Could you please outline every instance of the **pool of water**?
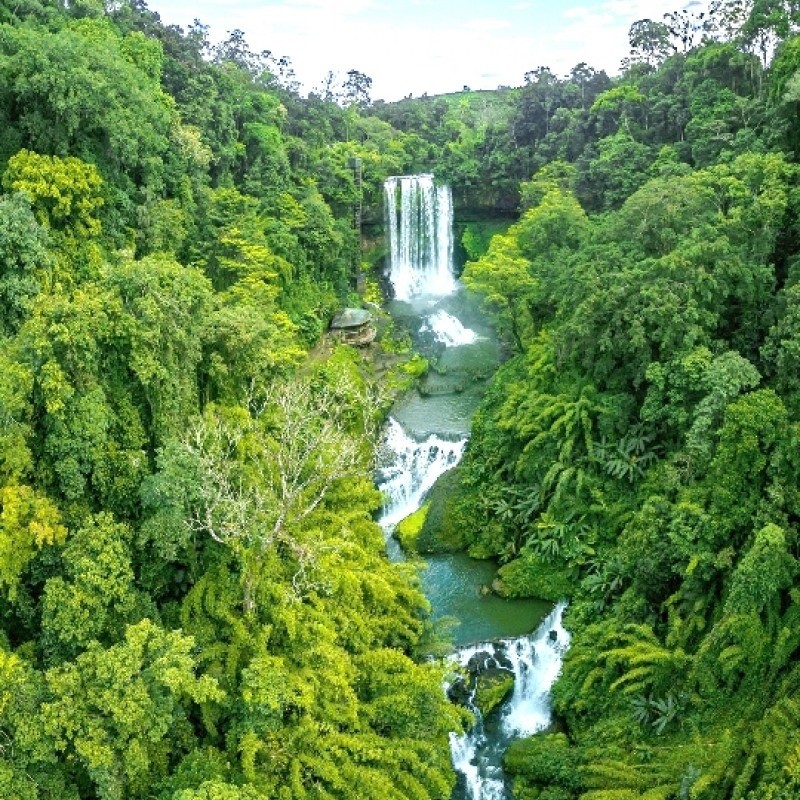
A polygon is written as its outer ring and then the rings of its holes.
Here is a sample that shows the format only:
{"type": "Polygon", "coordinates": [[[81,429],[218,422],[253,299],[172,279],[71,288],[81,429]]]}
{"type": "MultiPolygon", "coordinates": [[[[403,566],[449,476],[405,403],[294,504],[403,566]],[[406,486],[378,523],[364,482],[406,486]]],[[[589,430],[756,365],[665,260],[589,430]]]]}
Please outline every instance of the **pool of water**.
{"type": "Polygon", "coordinates": [[[494,578],[496,567],[494,562],[473,559],[462,553],[426,556],[421,578],[425,593],[431,603],[433,619],[453,618],[452,638],[455,647],[500,638],[514,637],[534,631],[552,609],[552,603],[531,599],[505,599],[486,591],[494,578]]]}

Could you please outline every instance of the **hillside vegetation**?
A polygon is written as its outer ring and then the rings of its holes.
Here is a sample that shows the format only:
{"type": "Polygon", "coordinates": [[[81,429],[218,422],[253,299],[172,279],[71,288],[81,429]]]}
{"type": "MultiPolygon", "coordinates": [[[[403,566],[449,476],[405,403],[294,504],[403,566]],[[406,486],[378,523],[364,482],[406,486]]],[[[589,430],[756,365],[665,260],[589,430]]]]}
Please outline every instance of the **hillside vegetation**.
{"type": "Polygon", "coordinates": [[[103,3],[0,2],[0,646],[0,797],[16,800],[72,799],[443,798],[454,784],[446,733],[461,726],[460,713],[444,699],[440,666],[424,662],[427,605],[411,566],[389,565],[373,514],[381,502],[371,476],[374,439],[385,397],[351,350],[307,358],[339,303],[347,302],[360,254],[351,214],[358,195],[349,158],[362,156],[368,197],[379,196],[384,177],[407,167],[404,137],[381,122],[322,98],[301,99],[281,77],[282,64],[250,51],[240,32],[210,49],[204,29],[166,28],[143,3],[103,3]]]}
{"type": "Polygon", "coordinates": [[[666,27],[650,23],[665,45],[656,60],[635,48],[628,70],[583,108],[563,100],[573,85],[539,72],[522,90],[513,128],[531,132],[524,157],[535,172],[520,185],[521,217],[464,268],[464,282],[485,297],[486,306],[515,353],[499,372],[478,418],[446,523],[473,555],[501,559],[497,589],[505,594],[572,599],[566,623],[575,636],[554,694],[557,728],[511,748],[507,766],[517,777],[517,797],[529,800],[787,800],[800,796],[798,527],[800,280],[797,146],[800,39],[791,35],[799,19],[776,3],[768,20],[756,2],[737,27],[732,4],[721,4],[716,16],[731,27],[681,44],[666,27]]]}

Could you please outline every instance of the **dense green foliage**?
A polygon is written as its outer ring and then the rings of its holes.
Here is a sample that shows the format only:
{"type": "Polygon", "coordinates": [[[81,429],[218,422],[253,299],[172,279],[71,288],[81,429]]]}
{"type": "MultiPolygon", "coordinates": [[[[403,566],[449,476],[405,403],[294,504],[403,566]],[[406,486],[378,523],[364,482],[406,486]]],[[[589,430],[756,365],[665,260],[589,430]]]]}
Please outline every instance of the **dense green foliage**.
{"type": "Polygon", "coordinates": [[[165,26],[143,3],[43,2],[0,3],[0,717],[0,796],[9,800],[64,799],[448,798],[453,781],[447,735],[463,722],[442,694],[442,667],[421,661],[427,605],[413,567],[389,564],[373,514],[380,502],[371,477],[374,439],[385,397],[360,358],[348,349],[310,353],[334,308],[350,298],[350,282],[360,255],[351,216],[358,193],[348,158],[363,158],[365,203],[376,202],[384,176],[404,170],[414,148],[386,124],[322,98],[299,99],[273,61],[251,53],[239,32],[212,50],[200,25],[187,32],[165,26]]]}
{"type": "Polygon", "coordinates": [[[22,800],[257,800],[261,798],[448,798],[453,782],[446,735],[463,721],[441,692],[442,667],[423,659],[427,607],[412,566],[388,564],[373,514],[380,501],[371,481],[372,452],[384,394],[353,351],[314,349],[332,309],[351,298],[351,281],[362,254],[351,224],[354,203],[379,226],[384,177],[425,168],[454,185],[458,208],[479,212],[463,226],[464,282],[481,296],[510,352],[478,414],[465,462],[406,533],[425,544],[462,543],[475,556],[500,558],[499,591],[555,599],[569,595],[573,644],[554,694],[560,729],[517,744],[507,755],[519,799],[535,800],[790,800],[800,793],[800,568],[800,172],[800,20],[795,2],[717,0],[701,20],[685,10],[631,27],[631,59],[617,79],[579,63],[564,79],[540,67],[520,87],[369,104],[369,78],[353,70],[342,88],[299,97],[288,60],[251,52],[239,30],[212,48],[204,26],[167,27],[141,1],[0,0],[0,796],[22,800]],[[349,164],[361,158],[361,188],[349,164]]]}
{"type": "MultiPolygon", "coordinates": [[[[800,493],[797,305],[800,258],[800,171],[797,165],[798,12],[795,3],[716,3],[704,33],[686,12],[683,44],[674,38],[679,26],[644,21],[632,30],[633,59],[626,72],[579,111],[556,97],[549,119],[565,121],[539,138],[527,155],[536,173],[520,187],[521,217],[464,268],[464,281],[481,295],[514,354],[499,372],[480,412],[444,525],[462,526],[470,553],[501,558],[500,589],[508,594],[571,598],[567,621],[574,639],[553,694],[560,729],[513,746],[506,760],[520,798],[535,800],[790,800],[800,793],[800,722],[797,705],[800,646],[800,493]]],[[[541,72],[519,91],[531,98],[569,89],[570,81],[547,85],[541,72]]]]}

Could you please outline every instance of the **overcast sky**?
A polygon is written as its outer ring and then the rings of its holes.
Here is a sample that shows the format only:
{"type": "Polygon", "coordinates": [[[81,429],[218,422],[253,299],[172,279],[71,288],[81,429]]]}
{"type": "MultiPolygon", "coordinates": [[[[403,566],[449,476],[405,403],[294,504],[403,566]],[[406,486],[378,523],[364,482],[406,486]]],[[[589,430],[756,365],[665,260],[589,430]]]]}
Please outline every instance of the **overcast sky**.
{"type": "Polygon", "coordinates": [[[686,0],[467,0],[179,0],[149,0],[150,9],[159,13],[163,22],[186,27],[196,18],[210,27],[211,41],[223,40],[230,30],[241,29],[252,51],[270,50],[275,56],[289,56],[305,93],[319,86],[329,70],[342,75],[353,68],[373,78],[371,99],[395,100],[408,95],[436,94],[461,90],[465,85],[475,89],[522,85],[525,72],[547,65],[560,77],[581,61],[614,74],[628,51],[627,33],[632,22],[645,18],[661,20],[664,13],[686,6],[686,0]]]}

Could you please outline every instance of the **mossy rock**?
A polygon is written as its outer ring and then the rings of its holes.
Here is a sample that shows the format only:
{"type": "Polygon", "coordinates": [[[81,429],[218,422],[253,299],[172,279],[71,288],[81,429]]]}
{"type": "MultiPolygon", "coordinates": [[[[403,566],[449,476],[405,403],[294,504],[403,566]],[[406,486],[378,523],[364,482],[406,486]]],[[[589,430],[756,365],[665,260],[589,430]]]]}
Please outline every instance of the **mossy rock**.
{"type": "Polygon", "coordinates": [[[463,485],[463,477],[466,473],[464,466],[460,464],[440,477],[429,496],[432,502],[432,508],[421,536],[419,552],[451,552],[466,551],[471,557],[482,560],[495,557],[504,547],[507,538],[501,525],[493,520],[487,520],[480,510],[481,496],[477,489],[463,485]]]}
{"type": "Polygon", "coordinates": [[[404,373],[414,378],[420,378],[428,372],[429,366],[429,361],[417,353],[415,353],[410,360],[403,364],[401,368],[404,373]]]}
{"type": "Polygon", "coordinates": [[[392,364],[389,370],[382,378],[383,383],[393,395],[398,395],[411,390],[417,385],[422,377],[427,373],[429,367],[428,360],[416,353],[407,358],[402,358],[390,350],[386,350],[386,354],[395,355],[394,359],[389,360],[384,357],[383,362],[392,364]]]}
{"type": "Polygon", "coordinates": [[[500,567],[492,588],[499,596],[510,598],[535,598],[556,602],[563,599],[571,594],[573,587],[567,570],[558,565],[549,563],[530,555],[524,555],[500,567]]]}
{"type": "Polygon", "coordinates": [[[502,703],[513,692],[514,684],[514,675],[506,670],[500,669],[492,669],[478,674],[476,678],[476,686],[474,700],[475,704],[484,718],[502,703]]]}
{"type": "Polygon", "coordinates": [[[464,528],[459,526],[452,518],[452,509],[451,496],[458,483],[458,467],[446,472],[439,477],[429,494],[427,503],[429,509],[419,534],[417,545],[419,553],[432,553],[455,552],[463,549],[465,542],[463,536],[464,528]]]}
{"type": "Polygon", "coordinates": [[[418,540],[430,507],[430,503],[425,503],[419,510],[406,517],[397,524],[394,531],[394,535],[405,552],[418,552],[418,540]]]}

